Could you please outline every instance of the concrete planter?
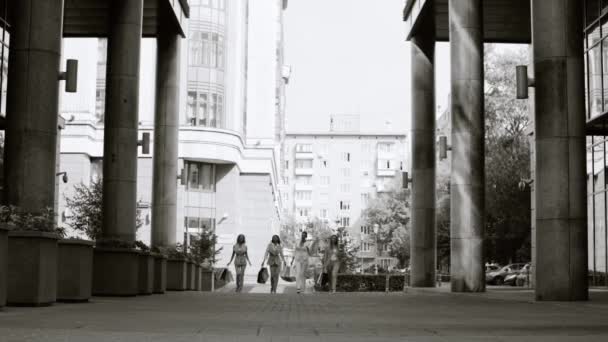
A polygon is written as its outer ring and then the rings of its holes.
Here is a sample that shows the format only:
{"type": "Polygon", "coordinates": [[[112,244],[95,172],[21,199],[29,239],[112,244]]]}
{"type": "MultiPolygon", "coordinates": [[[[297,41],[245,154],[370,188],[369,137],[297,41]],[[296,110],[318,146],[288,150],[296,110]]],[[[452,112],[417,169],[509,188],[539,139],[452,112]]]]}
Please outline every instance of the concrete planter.
{"type": "Polygon", "coordinates": [[[167,289],[167,257],[160,254],[153,254],[154,260],[154,276],[153,289],[153,293],[158,294],[164,294],[167,289]]]}
{"type": "Polygon", "coordinates": [[[154,283],[154,256],[148,252],[141,252],[139,256],[139,268],[138,273],[139,291],[139,295],[150,295],[153,293],[154,283]]]}
{"type": "Polygon", "coordinates": [[[211,269],[202,269],[201,272],[201,291],[210,292],[214,291],[214,277],[215,279],[214,271],[211,269]]]}
{"type": "Polygon", "coordinates": [[[0,308],[6,305],[7,284],[8,262],[8,233],[9,229],[7,225],[0,225],[0,308]]]}
{"type": "Polygon", "coordinates": [[[94,250],[93,283],[93,295],[98,296],[136,296],[139,292],[138,273],[139,259],[139,253],[136,249],[122,248],[96,247],[94,250]]]}
{"type": "Polygon", "coordinates": [[[187,263],[186,259],[167,259],[167,266],[166,289],[170,291],[185,291],[187,288],[187,263]]]}
{"type": "Polygon", "coordinates": [[[194,291],[196,288],[196,266],[194,262],[190,261],[188,261],[187,278],[187,290],[194,291]]]}
{"type": "Polygon", "coordinates": [[[7,301],[8,305],[21,306],[46,306],[51,305],[57,300],[57,270],[58,246],[57,242],[59,238],[55,233],[34,231],[13,231],[8,232],[8,266],[7,301]]]}
{"type": "Polygon", "coordinates": [[[92,292],[93,256],[93,242],[84,240],[59,240],[58,247],[57,300],[63,302],[85,302],[90,299],[92,292]]]}
{"type": "Polygon", "coordinates": [[[195,287],[195,291],[202,291],[202,268],[200,265],[196,264],[196,268],[195,287]]]}

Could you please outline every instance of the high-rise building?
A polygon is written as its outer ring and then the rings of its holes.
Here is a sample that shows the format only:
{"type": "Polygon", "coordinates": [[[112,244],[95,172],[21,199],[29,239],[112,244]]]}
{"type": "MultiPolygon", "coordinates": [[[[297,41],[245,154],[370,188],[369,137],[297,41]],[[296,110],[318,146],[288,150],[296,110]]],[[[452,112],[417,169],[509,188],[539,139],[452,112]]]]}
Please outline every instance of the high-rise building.
{"type": "MultiPolygon", "coordinates": [[[[250,248],[250,257],[261,261],[266,244],[279,230],[283,204],[277,187],[280,176],[280,144],[284,135],[285,86],[289,76],[283,60],[283,15],[287,2],[283,0],[257,1],[191,0],[186,37],[181,43],[179,158],[179,169],[183,170],[181,180],[176,176],[178,184],[177,207],[177,241],[187,243],[191,235],[206,229],[214,230],[223,249],[217,262],[227,262],[238,234],[245,234],[250,248]]],[[[60,224],[67,225],[70,213],[65,206],[65,196],[70,196],[74,185],[81,182],[87,184],[102,176],[107,41],[103,39],[66,39],[63,58],[76,58],[80,62],[79,93],[63,95],[62,114],[67,120],[61,143],[61,170],[68,172],[70,183],[60,185],[60,224]]],[[[150,237],[152,188],[152,154],[140,154],[138,162],[138,205],[144,223],[138,232],[138,239],[148,243],[150,237]]],[[[140,71],[140,98],[154,98],[156,40],[143,38],[140,71]]],[[[154,118],[153,101],[139,101],[140,134],[153,131],[154,118]]]]}
{"type": "Polygon", "coordinates": [[[314,218],[324,220],[332,227],[346,227],[350,237],[359,245],[358,257],[364,269],[374,264],[387,268],[396,265],[397,260],[389,256],[388,246],[380,246],[376,243],[373,227],[362,218],[362,212],[371,200],[382,194],[393,191],[402,185],[402,172],[407,170],[407,143],[405,134],[380,132],[356,132],[352,128],[358,126],[358,118],[350,116],[332,116],[332,131],[324,132],[287,132],[284,148],[285,159],[283,164],[284,174],[285,210],[288,215],[292,215],[298,223],[304,223],[314,218]],[[339,132],[339,127],[346,127],[343,132],[339,132]]]}

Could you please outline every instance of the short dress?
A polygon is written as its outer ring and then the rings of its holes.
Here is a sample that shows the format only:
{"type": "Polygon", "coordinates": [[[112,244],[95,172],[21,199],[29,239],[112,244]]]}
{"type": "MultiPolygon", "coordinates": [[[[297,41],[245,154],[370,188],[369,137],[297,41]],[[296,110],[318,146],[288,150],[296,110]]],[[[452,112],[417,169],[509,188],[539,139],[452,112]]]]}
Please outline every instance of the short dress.
{"type": "Polygon", "coordinates": [[[268,255],[268,265],[271,266],[280,266],[281,264],[281,260],[280,256],[282,253],[282,249],[281,245],[276,245],[272,242],[268,245],[267,249],[268,255]]]}
{"type": "Polygon", "coordinates": [[[246,266],[247,264],[247,256],[246,258],[247,251],[247,247],[245,244],[239,245],[240,244],[235,244],[233,248],[233,250],[235,254],[235,266],[246,266]]]}

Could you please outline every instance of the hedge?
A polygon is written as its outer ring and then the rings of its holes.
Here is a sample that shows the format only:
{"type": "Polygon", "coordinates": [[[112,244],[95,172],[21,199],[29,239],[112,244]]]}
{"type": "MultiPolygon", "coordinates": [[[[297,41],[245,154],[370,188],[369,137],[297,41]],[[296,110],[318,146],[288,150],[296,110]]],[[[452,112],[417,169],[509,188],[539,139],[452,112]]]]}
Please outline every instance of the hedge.
{"type": "MultiPolygon", "coordinates": [[[[385,274],[380,275],[358,274],[339,274],[336,289],[337,292],[385,292],[387,289],[387,275],[385,274]]],[[[388,290],[392,292],[399,292],[404,290],[405,275],[389,275],[389,286],[388,290]]],[[[322,287],[318,284],[314,286],[317,291],[329,291],[329,283],[322,287]]]]}

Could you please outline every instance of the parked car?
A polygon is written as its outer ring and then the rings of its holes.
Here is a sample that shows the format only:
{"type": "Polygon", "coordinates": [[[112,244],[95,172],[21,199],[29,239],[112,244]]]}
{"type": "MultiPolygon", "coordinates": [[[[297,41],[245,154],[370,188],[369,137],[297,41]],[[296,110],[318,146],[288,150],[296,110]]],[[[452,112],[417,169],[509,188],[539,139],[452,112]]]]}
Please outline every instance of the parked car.
{"type": "Polygon", "coordinates": [[[485,273],[487,274],[491,272],[497,271],[501,268],[499,267],[501,266],[494,264],[490,265],[486,265],[485,268],[485,273]]]}
{"type": "Polygon", "coordinates": [[[496,271],[491,271],[493,272],[486,273],[486,283],[490,285],[503,285],[507,276],[511,275],[514,273],[516,273],[524,267],[525,263],[516,263],[507,265],[496,271]]]}

